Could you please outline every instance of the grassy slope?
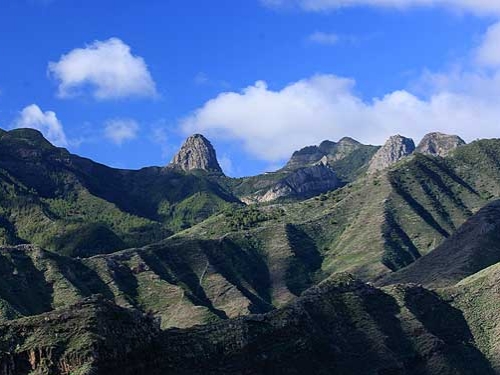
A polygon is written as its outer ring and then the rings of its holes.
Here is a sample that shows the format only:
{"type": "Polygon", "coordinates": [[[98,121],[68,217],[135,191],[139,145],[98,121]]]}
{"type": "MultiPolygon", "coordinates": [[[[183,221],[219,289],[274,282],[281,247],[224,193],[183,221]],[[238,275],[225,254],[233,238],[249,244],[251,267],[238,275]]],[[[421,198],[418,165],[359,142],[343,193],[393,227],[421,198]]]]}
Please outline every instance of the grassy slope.
{"type": "Polygon", "coordinates": [[[138,246],[161,240],[174,232],[188,227],[233,204],[238,204],[238,200],[217,183],[219,177],[204,173],[189,174],[161,168],[148,168],[138,171],[129,171],[113,169],[70,154],[66,150],[53,147],[37,131],[21,129],[2,133],[0,140],[0,243],[11,244],[30,242],[60,253],[75,256],[88,256],[94,254],[110,252],[128,247],[138,246]]]}
{"type": "MultiPolygon", "coordinates": [[[[226,236],[231,238],[251,236],[263,252],[275,240],[279,243],[280,229],[291,223],[312,240],[322,260],[322,265],[315,277],[320,278],[331,273],[349,271],[367,280],[372,279],[407,266],[439,245],[475,212],[500,194],[500,140],[477,141],[458,149],[449,157],[445,159],[417,154],[408,160],[399,163],[389,170],[374,176],[363,177],[341,189],[303,202],[240,209],[234,212],[218,215],[176,235],[176,237],[215,238],[226,236]]],[[[290,261],[295,257],[291,254],[290,261]]]]}
{"type": "Polygon", "coordinates": [[[493,375],[493,370],[484,355],[477,349],[474,337],[460,311],[432,292],[420,287],[404,286],[378,289],[346,276],[337,277],[309,290],[299,299],[281,309],[262,315],[256,315],[182,330],[174,329],[161,332],[152,320],[143,315],[121,309],[99,298],[88,299],[68,308],[36,317],[19,319],[0,326],[0,366],[17,374],[28,374],[31,369],[42,375],[47,374],[56,375],[70,372],[84,375],[96,373],[115,374],[218,374],[298,374],[302,373],[329,374],[391,374],[414,375],[420,374],[493,375]]]}

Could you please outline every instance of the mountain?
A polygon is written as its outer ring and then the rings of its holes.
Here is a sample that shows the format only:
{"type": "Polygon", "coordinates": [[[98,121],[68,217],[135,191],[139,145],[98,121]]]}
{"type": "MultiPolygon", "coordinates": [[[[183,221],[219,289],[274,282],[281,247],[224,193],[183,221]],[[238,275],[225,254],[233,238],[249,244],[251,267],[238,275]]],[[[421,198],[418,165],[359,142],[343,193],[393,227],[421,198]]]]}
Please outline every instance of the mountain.
{"type": "MultiPolygon", "coordinates": [[[[418,153],[375,175],[365,175],[337,190],[302,201],[290,203],[276,202],[272,205],[238,209],[211,217],[205,221],[177,234],[177,238],[195,238],[248,237],[253,239],[254,247],[264,250],[269,248],[270,244],[280,244],[282,240],[282,228],[289,224],[300,230],[301,238],[314,246],[321,265],[313,274],[312,279],[339,272],[350,272],[364,280],[368,281],[405,267],[433,250],[449,237],[473,214],[500,195],[500,139],[478,141],[460,147],[445,158],[418,153]]],[[[292,264],[297,257],[290,252],[286,256],[286,261],[292,264]]]]}
{"type": "Polygon", "coordinates": [[[498,303],[500,296],[498,289],[500,282],[500,264],[496,264],[473,275],[461,281],[454,286],[448,289],[443,293],[443,297],[452,302],[454,307],[462,312],[463,316],[467,321],[477,346],[487,358],[496,374],[500,374],[500,343],[499,336],[500,318],[498,312],[498,303]]]}
{"type": "Polygon", "coordinates": [[[337,189],[343,185],[336,173],[332,168],[326,165],[320,164],[314,166],[301,168],[289,173],[284,177],[280,179],[267,190],[262,190],[256,193],[240,198],[247,203],[261,203],[275,201],[281,198],[289,198],[305,199],[326,192],[337,189]]]}
{"type": "Polygon", "coordinates": [[[382,279],[381,284],[407,283],[412,282],[434,287],[440,287],[449,286],[492,265],[500,262],[500,201],[497,200],[489,204],[468,220],[455,232],[434,250],[407,267],[382,279]]]}
{"type": "Polygon", "coordinates": [[[412,139],[407,138],[399,135],[396,135],[389,138],[382,148],[378,150],[369,163],[368,173],[372,174],[388,168],[402,159],[412,154],[415,150],[415,145],[412,139]]]}
{"type": "Polygon", "coordinates": [[[230,190],[243,201],[247,203],[257,203],[270,202],[276,200],[299,200],[337,189],[354,180],[365,172],[367,168],[367,164],[377,150],[377,146],[364,145],[349,137],[343,137],[338,143],[327,140],[323,141],[319,146],[309,146],[295,152],[285,166],[280,170],[261,175],[236,179],[229,182],[230,190]]]}
{"type": "MultiPolygon", "coordinates": [[[[402,286],[380,289],[367,285],[347,276],[339,276],[307,291],[302,297],[281,309],[262,315],[255,315],[181,330],[177,329],[161,331],[157,321],[146,315],[118,307],[101,297],[88,298],[69,307],[35,317],[19,319],[0,326],[0,367],[7,374],[137,374],[298,374],[307,372],[317,374],[461,374],[493,375],[494,371],[484,354],[479,351],[467,321],[457,309],[434,293],[418,286],[402,286]]],[[[463,293],[460,298],[470,298],[471,294],[463,293]]]]}
{"type": "Polygon", "coordinates": [[[137,171],[113,169],[72,154],[47,142],[39,132],[23,129],[0,133],[0,308],[0,372],[8,374],[211,374],[311,373],[370,374],[499,374],[498,310],[500,193],[500,139],[482,140],[466,145],[453,136],[429,134],[411,154],[411,142],[402,136],[391,139],[383,148],[365,146],[347,137],[337,142],[325,141],[311,149],[308,158],[292,157],[296,167],[249,178],[232,179],[222,174],[212,146],[201,136],[190,137],[169,166],[145,168],[137,171]],[[376,173],[366,173],[371,160],[392,160],[376,173]],[[256,201],[267,194],[272,196],[263,204],[243,205],[239,198],[254,197],[256,201]]]}
{"type": "Polygon", "coordinates": [[[298,169],[315,165],[326,165],[332,168],[344,182],[350,182],[357,177],[366,169],[366,165],[379,147],[368,145],[364,145],[357,141],[348,137],[344,137],[336,143],[328,140],[323,141],[319,146],[309,146],[293,153],[291,158],[283,169],[283,171],[293,171],[298,169]]]}
{"type": "Polygon", "coordinates": [[[202,171],[186,172],[170,168],[150,167],[135,171],[114,169],[71,154],[65,149],[54,147],[38,131],[31,129],[17,129],[0,133],[0,243],[11,245],[26,243],[33,243],[54,251],[75,256],[86,256],[114,251],[128,247],[139,246],[160,240],[180,230],[192,225],[229,206],[242,203],[221,183],[220,175],[202,171]]]}
{"type": "Polygon", "coordinates": [[[458,136],[454,135],[449,135],[441,133],[436,132],[425,135],[414,152],[416,152],[431,155],[444,157],[457,148],[466,144],[464,140],[458,136]]]}
{"type": "Polygon", "coordinates": [[[215,150],[212,145],[203,135],[196,134],[187,138],[178,153],[174,156],[172,162],[168,165],[174,168],[178,168],[184,171],[202,170],[210,172],[214,172],[223,173],[217,159],[215,150]]]}

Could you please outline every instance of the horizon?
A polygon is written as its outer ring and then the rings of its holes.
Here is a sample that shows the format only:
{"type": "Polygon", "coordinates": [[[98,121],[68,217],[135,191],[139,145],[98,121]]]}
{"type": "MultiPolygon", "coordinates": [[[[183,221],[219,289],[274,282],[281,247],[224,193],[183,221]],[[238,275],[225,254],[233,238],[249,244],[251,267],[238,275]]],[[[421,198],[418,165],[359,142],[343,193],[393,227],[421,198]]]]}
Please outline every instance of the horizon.
{"type": "MultiPolygon", "coordinates": [[[[76,156],[89,159],[97,163],[102,164],[110,168],[122,170],[140,170],[146,168],[162,168],[172,164],[173,160],[170,160],[166,163],[162,165],[144,165],[137,168],[122,168],[109,165],[71,151],[64,147],[53,144],[40,130],[32,128],[26,128],[4,129],[0,128],[1,131],[8,132],[12,130],[33,130],[41,134],[44,139],[56,147],[61,147],[76,156]]],[[[318,146],[324,142],[332,142],[336,144],[340,143],[342,140],[347,139],[358,142],[358,140],[349,136],[344,136],[337,140],[325,139],[315,145],[306,145],[292,152],[287,160],[283,164],[275,170],[262,171],[260,174],[274,173],[278,172],[285,167],[287,163],[294,154],[306,148],[318,146]]],[[[398,136],[412,140],[414,143],[417,149],[426,136],[436,134],[451,136],[457,136],[463,140],[459,134],[447,134],[439,132],[431,132],[424,135],[418,142],[414,139],[410,137],[406,137],[404,134],[394,134],[388,137],[387,142],[391,137],[398,136]]],[[[174,157],[187,140],[192,137],[201,136],[213,146],[217,159],[220,165],[219,158],[217,154],[217,150],[213,145],[211,140],[203,134],[199,133],[194,133],[187,136],[182,144],[174,154],[174,157]]],[[[253,177],[258,175],[254,175],[230,176],[223,170],[227,177],[234,178],[240,178],[253,177]]],[[[383,147],[385,143],[376,145],[374,144],[365,144],[360,142],[361,145],[368,146],[383,147]]],[[[465,142],[468,144],[479,140],[481,139],[476,139],[471,142],[465,142]]]]}
{"type": "Polygon", "coordinates": [[[498,135],[500,112],[496,102],[500,94],[500,7],[491,0],[475,4],[461,0],[451,5],[446,1],[395,1],[393,5],[380,1],[360,0],[353,6],[333,0],[295,1],[246,0],[237,6],[226,0],[218,0],[209,4],[191,0],[181,3],[156,1],[119,3],[115,0],[100,2],[93,0],[81,6],[70,0],[8,0],[0,6],[0,50],[4,57],[0,62],[0,123],[3,128],[30,127],[40,130],[47,139],[73,153],[116,168],[131,169],[168,164],[188,135],[201,132],[213,144],[224,172],[231,177],[251,176],[280,169],[294,152],[304,147],[349,136],[364,144],[382,145],[388,137],[399,133],[416,141],[432,131],[458,135],[468,142],[480,138],[492,138],[498,135]]]}

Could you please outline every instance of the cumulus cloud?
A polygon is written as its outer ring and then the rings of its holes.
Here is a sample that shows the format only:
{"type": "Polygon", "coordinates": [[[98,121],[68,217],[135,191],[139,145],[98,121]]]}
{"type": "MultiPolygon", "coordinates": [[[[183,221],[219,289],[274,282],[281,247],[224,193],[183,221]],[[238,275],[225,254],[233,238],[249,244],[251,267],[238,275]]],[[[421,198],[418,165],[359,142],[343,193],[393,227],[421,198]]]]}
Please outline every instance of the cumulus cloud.
{"type": "Polygon", "coordinates": [[[325,139],[335,140],[345,136],[351,136],[365,143],[381,144],[391,135],[398,133],[412,137],[417,141],[428,132],[437,131],[458,134],[467,139],[498,137],[500,133],[500,55],[498,49],[500,45],[500,27],[498,23],[488,30],[481,44],[477,47],[474,61],[481,63],[469,71],[458,68],[446,73],[427,73],[422,76],[421,83],[425,88],[425,96],[420,96],[408,89],[390,92],[380,97],[364,100],[355,93],[355,80],[331,75],[317,75],[291,83],[280,89],[272,89],[262,80],[237,92],[223,92],[181,121],[181,125],[186,133],[202,132],[210,136],[240,141],[245,149],[254,156],[272,163],[287,158],[295,150],[309,144],[317,144],[325,139]]]}
{"type": "Polygon", "coordinates": [[[262,80],[240,92],[226,92],[208,102],[181,123],[186,133],[201,132],[216,137],[240,140],[248,152],[261,159],[272,162],[287,158],[295,150],[309,144],[317,144],[325,139],[335,140],[345,136],[352,136],[366,143],[381,144],[391,135],[399,133],[418,139],[428,132],[437,131],[457,133],[470,140],[479,137],[493,137],[498,135],[500,112],[497,98],[486,95],[471,95],[458,91],[454,92],[445,90],[433,94],[426,100],[404,90],[392,92],[367,102],[358,97],[353,90],[355,81],[331,75],[319,75],[290,84],[281,90],[270,90],[262,80]]]}
{"type": "Polygon", "coordinates": [[[477,61],[481,65],[489,67],[500,67],[500,22],[499,22],[489,27],[484,37],[481,45],[478,49],[476,53],[477,61]]]}
{"type": "Polygon", "coordinates": [[[222,169],[226,175],[233,175],[234,171],[235,172],[233,163],[231,157],[226,154],[225,154],[218,158],[218,161],[222,169]]]}
{"type": "Polygon", "coordinates": [[[129,141],[136,138],[138,133],[139,127],[138,123],[134,120],[130,119],[114,119],[110,120],[105,123],[104,136],[115,144],[120,145],[127,141],[129,141]]]}
{"type": "Polygon", "coordinates": [[[77,48],[62,56],[58,62],[50,62],[48,68],[49,74],[58,81],[58,96],[65,98],[89,92],[97,99],[111,99],[135,96],[153,97],[157,95],[156,86],[143,58],[132,54],[130,47],[118,38],[112,38],[105,41],[97,41],[83,48],[77,48]]]}
{"type": "Polygon", "coordinates": [[[334,33],[330,33],[322,32],[317,31],[309,35],[307,39],[311,42],[313,43],[325,45],[334,45],[338,43],[340,39],[338,35],[334,33]]]}
{"type": "Polygon", "coordinates": [[[55,112],[51,111],[43,112],[37,104],[31,104],[23,109],[13,124],[13,128],[31,128],[39,130],[52,144],[63,147],[69,145],[62,124],[58,119],[55,112]]]}
{"type": "Polygon", "coordinates": [[[272,7],[298,7],[307,11],[325,11],[334,10],[347,7],[360,6],[366,6],[403,9],[413,7],[425,7],[440,6],[449,8],[455,10],[472,12],[478,14],[500,14],[500,2],[497,0],[260,0],[264,5],[272,7]]]}

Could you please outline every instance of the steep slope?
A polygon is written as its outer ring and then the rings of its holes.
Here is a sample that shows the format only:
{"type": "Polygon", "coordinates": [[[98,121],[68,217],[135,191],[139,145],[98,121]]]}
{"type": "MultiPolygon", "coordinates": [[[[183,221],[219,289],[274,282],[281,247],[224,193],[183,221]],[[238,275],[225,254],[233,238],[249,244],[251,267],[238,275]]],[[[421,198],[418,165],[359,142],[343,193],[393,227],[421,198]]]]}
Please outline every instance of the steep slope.
{"type": "Polygon", "coordinates": [[[345,182],[349,182],[358,176],[371,158],[378,149],[377,146],[364,145],[357,141],[347,136],[336,142],[325,140],[318,146],[309,146],[295,152],[291,158],[283,169],[285,171],[291,171],[310,166],[321,164],[327,165],[333,168],[345,182]]]}
{"type": "Polygon", "coordinates": [[[399,135],[396,135],[389,138],[382,148],[380,148],[370,161],[368,169],[368,173],[372,174],[388,168],[402,159],[412,154],[415,149],[415,145],[412,139],[407,138],[399,135]]]}
{"type": "Polygon", "coordinates": [[[412,282],[434,287],[450,286],[471,275],[500,261],[500,201],[496,201],[489,204],[468,220],[450,237],[433,251],[407,267],[382,279],[380,284],[408,283],[412,282]]]}
{"type": "Polygon", "coordinates": [[[84,259],[73,259],[48,252],[31,245],[0,248],[0,266],[3,276],[0,286],[0,320],[7,320],[22,316],[35,315],[74,303],[80,298],[99,293],[125,307],[133,307],[162,319],[162,327],[185,327],[253,313],[263,313],[286,304],[316,282],[315,276],[321,264],[317,249],[300,230],[291,225],[274,228],[272,233],[260,233],[271,241],[258,245],[248,236],[229,236],[215,240],[199,239],[171,239],[152,245],[84,259]]]}
{"type": "Polygon", "coordinates": [[[466,144],[464,140],[458,136],[454,135],[449,135],[441,133],[436,132],[434,133],[430,133],[424,136],[415,151],[416,152],[436,156],[444,157],[449,155],[455,149],[466,144]]]}
{"type": "Polygon", "coordinates": [[[57,375],[70,373],[93,374],[294,374],[306,373],[325,374],[468,374],[489,375],[494,373],[486,359],[475,346],[474,339],[461,313],[431,292],[419,287],[405,286],[384,290],[374,288],[348,277],[341,277],[309,290],[298,300],[282,309],[263,315],[256,315],[184,330],[168,330],[160,333],[154,320],[134,312],[121,309],[100,298],[87,299],[69,308],[33,318],[21,319],[0,326],[0,366],[6,374],[26,375],[32,373],[57,375]]]}
{"type": "Polygon", "coordinates": [[[498,287],[500,280],[500,264],[496,264],[461,281],[455,286],[448,289],[444,295],[454,306],[462,311],[464,316],[467,321],[475,340],[477,346],[489,361],[492,367],[496,373],[500,373],[500,316],[498,313],[498,309],[500,298],[500,291],[498,287]]]}
{"type": "Polygon", "coordinates": [[[230,189],[245,202],[250,203],[268,202],[281,199],[294,200],[307,198],[334,190],[354,180],[366,171],[368,163],[378,148],[377,146],[364,145],[349,137],[344,137],[337,143],[325,140],[318,146],[309,146],[295,152],[284,168],[275,172],[271,172],[256,176],[242,178],[229,181],[230,189]]]}
{"type": "Polygon", "coordinates": [[[437,157],[418,153],[375,175],[365,176],[338,190],[301,202],[235,210],[229,218],[227,213],[213,217],[188,230],[179,233],[177,237],[218,238],[228,235],[252,236],[258,244],[270,243],[269,235],[261,237],[261,233],[273,233],[273,229],[280,225],[292,224],[308,236],[317,248],[321,259],[321,271],[325,275],[338,272],[352,272],[366,281],[405,267],[437,247],[454,232],[471,216],[489,202],[500,196],[500,140],[482,140],[458,148],[446,158],[437,157]],[[265,218],[269,210],[283,211],[275,220],[253,220],[260,217],[265,218]]]}
{"type": "Polygon", "coordinates": [[[326,165],[321,164],[315,166],[302,168],[295,170],[277,182],[267,190],[260,191],[251,195],[243,197],[242,200],[247,203],[261,203],[274,201],[287,198],[290,199],[306,199],[316,195],[336,189],[344,185],[339,179],[335,171],[326,165]]]}
{"type": "Polygon", "coordinates": [[[98,253],[103,253],[157,241],[206,218],[216,212],[239,201],[219,183],[220,178],[207,172],[193,173],[155,167],[134,171],[114,169],[71,154],[66,150],[52,146],[38,131],[30,129],[17,129],[7,132],[3,132],[0,137],[0,241],[4,244],[35,243],[51,250],[74,256],[87,256],[98,253]]]}
{"type": "Polygon", "coordinates": [[[222,170],[218,163],[215,150],[209,141],[201,134],[196,134],[189,137],[182,146],[178,153],[174,156],[172,161],[168,167],[179,168],[184,171],[201,170],[222,173],[222,170]]]}

